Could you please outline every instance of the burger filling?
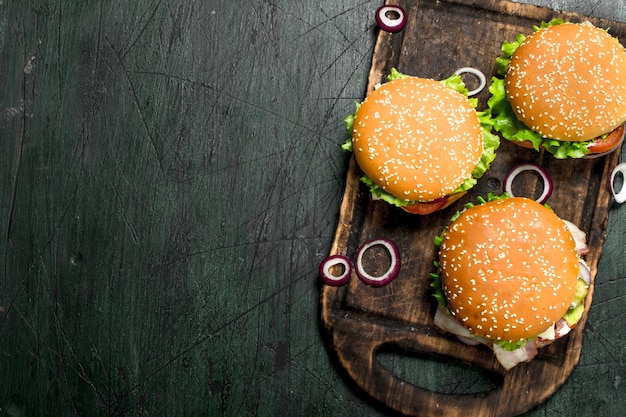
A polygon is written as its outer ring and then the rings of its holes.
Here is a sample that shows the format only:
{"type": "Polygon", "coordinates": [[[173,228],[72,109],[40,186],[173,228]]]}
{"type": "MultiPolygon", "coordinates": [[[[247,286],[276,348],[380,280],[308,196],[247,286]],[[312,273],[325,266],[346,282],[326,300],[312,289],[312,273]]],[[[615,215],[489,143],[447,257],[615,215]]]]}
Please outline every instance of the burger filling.
{"type": "MultiPolygon", "coordinates": [[[[584,260],[580,257],[588,252],[585,233],[571,223],[564,220],[576,244],[580,267],[575,294],[566,312],[561,319],[534,337],[515,341],[488,339],[473,334],[456,319],[449,308],[443,288],[439,262],[435,261],[436,272],[431,273],[431,287],[438,304],[434,319],[434,324],[441,329],[455,335],[461,341],[469,345],[477,345],[482,344],[491,348],[497,359],[506,370],[510,369],[522,362],[527,362],[533,359],[538,353],[538,349],[569,333],[584,315],[584,300],[588,292],[590,281],[590,271],[584,260]]],[[[509,197],[506,193],[501,196],[489,194],[486,200],[479,196],[478,200],[479,204],[509,197]]],[[[443,236],[448,228],[447,226],[433,241],[438,250],[443,240],[443,236]]],[[[458,211],[451,219],[450,223],[454,222],[460,215],[462,211],[458,211]]],[[[465,208],[474,207],[474,203],[466,203],[465,208]]]]}
{"type": "MultiPolygon", "coordinates": [[[[490,111],[476,112],[481,123],[483,138],[483,150],[479,161],[469,177],[451,194],[451,199],[456,194],[464,193],[476,185],[478,179],[488,170],[496,155],[495,151],[499,148],[500,140],[498,136],[491,133],[493,128],[493,124],[490,111]]],[[[403,199],[390,194],[365,175],[360,179],[369,189],[374,199],[379,199],[398,207],[405,207],[422,203],[437,203],[437,201],[415,201],[403,199]]],[[[439,82],[467,97],[469,91],[462,80],[461,76],[456,74],[439,82]]],[[[361,103],[356,103],[356,111],[345,118],[346,127],[349,134],[353,131],[353,127],[356,113],[361,103]]],[[[387,78],[387,82],[400,78],[410,77],[393,68],[387,78]]],[[[353,152],[353,146],[352,139],[350,136],[342,146],[343,151],[353,152]]],[[[478,100],[474,98],[468,98],[474,107],[478,105],[478,100]]],[[[449,199],[446,195],[445,200],[449,199]]]]}
{"type": "MultiPolygon", "coordinates": [[[[497,74],[503,78],[493,76],[489,91],[492,95],[488,101],[488,107],[492,115],[494,129],[506,139],[513,142],[526,143],[538,151],[542,146],[557,159],[580,158],[594,151],[594,147],[606,150],[604,144],[611,133],[611,131],[593,140],[580,142],[562,141],[545,137],[534,131],[518,120],[507,98],[504,78],[506,74],[512,57],[515,51],[526,38],[524,34],[518,34],[513,42],[504,41],[501,50],[503,54],[496,59],[496,66],[497,74]]],[[[536,32],[544,28],[566,23],[561,19],[554,19],[548,22],[542,22],[540,26],[534,26],[532,31],[536,32]]],[[[618,142],[609,147],[614,149],[618,142]]],[[[592,25],[588,22],[583,24],[592,25]]]]}

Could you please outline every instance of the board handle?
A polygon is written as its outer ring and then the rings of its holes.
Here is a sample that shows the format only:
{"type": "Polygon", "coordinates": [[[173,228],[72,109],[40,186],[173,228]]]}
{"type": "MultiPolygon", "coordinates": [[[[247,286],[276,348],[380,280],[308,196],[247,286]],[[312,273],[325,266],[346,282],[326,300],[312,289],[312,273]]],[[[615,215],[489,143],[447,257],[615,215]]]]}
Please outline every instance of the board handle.
{"type": "Polygon", "coordinates": [[[382,334],[371,323],[362,326],[352,322],[353,327],[349,331],[352,337],[342,337],[334,342],[339,345],[336,350],[340,361],[353,380],[378,401],[409,416],[444,416],[448,417],[487,416],[502,417],[509,414],[501,408],[507,377],[499,378],[497,387],[489,391],[467,394],[451,394],[439,393],[413,384],[396,376],[378,360],[377,356],[382,349],[392,346],[408,353],[424,354],[448,357],[453,361],[464,360],[495,374],[501,375],[489,355],[477,359],[475,355],[466,357],[458,348],[458,344],[448,343],[451,347],[441,346],[432,349],[432,340],[424,340],[429,335],[403,330],[390,331],[389,327],[381,329],[382,334]]]}

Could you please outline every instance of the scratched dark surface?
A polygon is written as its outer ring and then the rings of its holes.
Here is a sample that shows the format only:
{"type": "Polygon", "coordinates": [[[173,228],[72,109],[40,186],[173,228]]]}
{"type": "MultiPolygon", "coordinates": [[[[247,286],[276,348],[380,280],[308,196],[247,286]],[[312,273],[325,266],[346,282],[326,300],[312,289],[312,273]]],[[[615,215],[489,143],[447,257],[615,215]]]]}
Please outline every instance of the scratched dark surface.
{"type": "MultiPolygon", "coordinates": [[[[343,376],[327,350],[318,323],[319,285],[316,268],[330,249],[349,160],[337,148],[345,139],[343,118],[364,95],[376,35],[373,14],[381,1],[194,0],[0,1],[0,416],[214,416],[384,416],[391,412],[367,399],[343,376]]],[[[610,213],[606,243],[600,263],[580,363],[564,386],[549,400],[525,416],[622,416],[626,407],[626,327],[626,206],[613,206],[610,213]]],[[[394,372],[427,388],[469,393],[489,383],[465,370],[460,381],[458,368],[390,354],[384,360],[394,372]]],[[[610,0],[532,0],[538,4],[626,22],[626,4],[610,0]]]]}

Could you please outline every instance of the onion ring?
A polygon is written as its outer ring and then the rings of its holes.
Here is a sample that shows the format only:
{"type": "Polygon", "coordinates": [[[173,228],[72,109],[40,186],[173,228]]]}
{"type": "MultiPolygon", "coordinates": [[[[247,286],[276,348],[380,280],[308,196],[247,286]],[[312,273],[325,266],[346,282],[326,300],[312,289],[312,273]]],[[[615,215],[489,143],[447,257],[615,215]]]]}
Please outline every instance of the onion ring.
{"type": "Polygon", "coordinates": [[[470,67],[463,67],[455,71],[454,74],[459,75],[464,73],[468,73],[473,75],[477,77],[479,81],[479,86],[475,89],[468,92],[468,96],[472,96],[477,94],[481,92],[485,88],[486,84],[486,78],[484,74],[480,70],[470,67]]]}
{"type": "Polygon", "coordinates": [[[611,188],[615,201],[620,204],[626,202],[626,162],[624,162],[619,164],[613,169],[610,182],[611,184],[611,188]],[[615,187],[615,179],[618,173],[622,173],[623,182],[622,186],[619,192],[616,192],[615,187]]]}
{"type": "Polygon", "coordinates": [[[403,29],[406,23],[406,14],[403,8],[399,6],[381,6],[376,11],[376,21],[378,25],[382,30],[393,33],[397,32],[403,29]]]}
{"type": "Polygon", "coordinates": [[[519,164],[513,167],[506,175],[503,182],[503,191],[513,197],[512,188],[512,184],[515,178],[521,173],[525,171],[534,171],[539,174],[543,181],[543,192],[536,200],[538,203],[543,204],[547,201],[551,194],[553,189],[553,183],[551,178],[545,168],[537,164],[528,162],[519,164]]]}
{"type": "Polygon", "coordinates": [[[320,263],[318,270],[320,277],[325,284],[333,286],[339,286],[345,284],[352,274],[352,266],[349,259],[342,255],[331,255],[320,263]],[[330,271],[330,268],[337,265],[342,265],[344,269],[342,273],[338,276],[333,275],[330,271]]]}
{"type": "Polygon", "coordinates": [[[372,240],[365,243],[358,249],[355,265],[356,274],[366,284],[377,287],[383,286],[389,283],[398,276],[400,269],[400,255],[397,246],[390,240],[381,238],[372,240]],[[389,253],[391,261],[389,268],[385,273],[379,276],[374,276],[366,272],[363,265],[363,257],[365,252],[374,246],[379,246],[377,245],[383,246],[389,253]]]}
{"type": "Polygon", "coordinates": [[[585,262],[584,260],[580,259],[579,262],[579,273],[578,278],[583,279],[589,287],[591,284],[591,273],[589,268],[585,262]]]}

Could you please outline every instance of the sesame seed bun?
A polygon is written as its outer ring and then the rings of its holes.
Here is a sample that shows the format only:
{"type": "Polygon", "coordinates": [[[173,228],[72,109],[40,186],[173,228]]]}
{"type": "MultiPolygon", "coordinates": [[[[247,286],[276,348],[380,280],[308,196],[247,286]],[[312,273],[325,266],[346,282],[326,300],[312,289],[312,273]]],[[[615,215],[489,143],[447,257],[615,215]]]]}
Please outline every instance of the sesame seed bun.
{"type": "Polygon", "coordinates": [[[620,43],[604,30],[591,25],[567,23],[542,29],[528,36],[514,52],[505,77],[507,97],[517,118],[530,128],[545,137],[570,142],[590,141],[615,129],[626,121],[626,51],[620,43]]]}
{"type": "Polygon", "coordinates": [[[483,137],[480,122],[474,108],[466,97],[437,81],[415,77],[407,77],[384,83],[367,97],[356,112],[352,135],[354,154],[361,169],[372,181],[393,196],[408,201],[428,202],[450,195],[468,178],[479,161],[483,150],[483,137]]]}
{"type": "Polygon", "coordinates": [[[450,226],[443,236],[439,257],[443,290],[451,312],[472,334],[489,339],[513,342],[534,337],[549,328],[566,313],[575,294],[579,270],[579,259],[577,255],[575,242],[565,223],[554,212],[533,200],[521,197],[514,197],[488,202],[465,210],[450,226]]]}

